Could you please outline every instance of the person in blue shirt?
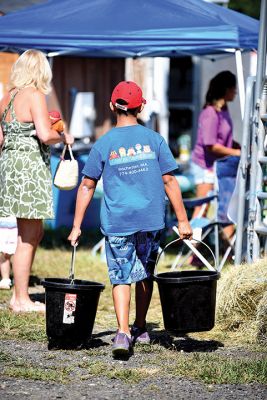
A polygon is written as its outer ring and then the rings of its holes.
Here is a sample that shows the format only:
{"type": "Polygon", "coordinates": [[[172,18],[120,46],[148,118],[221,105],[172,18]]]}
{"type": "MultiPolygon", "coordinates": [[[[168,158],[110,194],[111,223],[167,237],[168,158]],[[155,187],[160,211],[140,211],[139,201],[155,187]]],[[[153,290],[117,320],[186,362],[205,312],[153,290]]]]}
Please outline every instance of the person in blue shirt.
{"type": "Polygon", "coordinates": [[[104,198],[101,209],[101,230],[105,238],[105,245],[109,275],[110,280],[113,286],[113,301],[118,324],[118,329],[113,344],[112,352],[114,357],[129,354],[134,343],[149,343],[150,339],[146,326],[146,316],[153,290],[153,275],[160,239],[161,232],[164,227],[165,209],[165,192],[172,205],[178,220],[178,228],[181,239],[188,239],[192,238],[192,232],[183,203],[180,189],[176,179],[173,175],[173,171],[177,169],[177,165],[163,137],[154,131],[138,124],[137,117],[142,110],[146,102],[143,97],[141,88],[133,82],[127,81],[122,81],[114,89],[111,97],[110,108],[116,115],[117,125],[100,138],[92,147],[82,173],[84,177],[78,189],[73,227],[68,239],[74,247],[81,233],[81,226],[85,212],[93,197],[98,180],[102,177],[103,181],[104,198]],[[129,314],[132,283],[136,283],[136,317],[130,332],[129,325],[129,314]]]}

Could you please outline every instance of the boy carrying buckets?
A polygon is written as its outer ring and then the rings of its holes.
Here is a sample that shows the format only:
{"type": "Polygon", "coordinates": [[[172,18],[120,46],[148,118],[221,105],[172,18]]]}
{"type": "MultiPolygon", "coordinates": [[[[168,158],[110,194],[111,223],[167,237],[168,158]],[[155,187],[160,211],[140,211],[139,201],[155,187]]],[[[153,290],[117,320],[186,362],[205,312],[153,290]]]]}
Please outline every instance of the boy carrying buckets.
{"type": "Polygon", "coordinates": [[[118,329],[113,342],[112,351],[114,357],[121,355],[128,355],[135,343],[151,343],[146,326],[146,316],[153,290],[153,282],[152,277],[159,245],[161,232],[164,227],[165,207],[165,192],[172,205],[178,220],[178,228],[181,239],[189,239],[193,236],[183,203],[179,186],[173,172],[178,168],[169,148],[163,138],[156,132],[138,124],[137,117],[142,110],[146,101],[143,97],[141,88],[133,82],[127,81],[121,81],[114,89],[111,97],[110,108],[116,115],[117,121],[116,126],[109,131],[98,140],[91,149],[86,163],[82,172],[84,177],[78,189],[73,227],[68,239],[74,247],[81,233],[81,226],[85,212],[93,197],[98,180],[103,177],[104,199],[101,210],[101,230],[104,235],[109,277],[113,288],[113,301],[118,324],[118,329]],[[133,326],[129,330],[129,314],[132,283],[135,283],[136,315],[133,326]]]}

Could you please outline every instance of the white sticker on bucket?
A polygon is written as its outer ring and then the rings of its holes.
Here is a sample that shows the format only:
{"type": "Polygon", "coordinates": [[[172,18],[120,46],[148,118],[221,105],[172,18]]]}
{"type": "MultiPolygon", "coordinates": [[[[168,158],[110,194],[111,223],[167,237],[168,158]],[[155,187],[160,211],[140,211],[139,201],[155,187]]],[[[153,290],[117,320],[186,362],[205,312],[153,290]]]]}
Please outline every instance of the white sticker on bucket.
{"type": "Polygon", "coordinates": [[[64,306],[63,323],[66,324],[73,324],[74,322],[75,315],[76,305],[77,294],[70,294],[66,293],[65,296],[64,306]]]}

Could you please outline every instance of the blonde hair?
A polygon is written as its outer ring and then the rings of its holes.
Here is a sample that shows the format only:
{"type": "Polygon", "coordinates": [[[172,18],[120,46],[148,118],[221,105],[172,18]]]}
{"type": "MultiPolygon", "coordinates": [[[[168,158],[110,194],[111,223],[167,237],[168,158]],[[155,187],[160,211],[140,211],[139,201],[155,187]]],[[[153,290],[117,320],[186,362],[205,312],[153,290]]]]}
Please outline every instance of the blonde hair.
{"type": "Polygon", "coordinates": [[[47,94],[51,91],[51,87],[52,73],[49,63],[44,53],[40,51],[36,50],[30,49],[21,54],[17,61],[13,65],[11,71],[9,86],[10,89],[15,88],[21,89],[25,87],[32,86],[36,88],[42,92],[42,93],[47,94]]]}

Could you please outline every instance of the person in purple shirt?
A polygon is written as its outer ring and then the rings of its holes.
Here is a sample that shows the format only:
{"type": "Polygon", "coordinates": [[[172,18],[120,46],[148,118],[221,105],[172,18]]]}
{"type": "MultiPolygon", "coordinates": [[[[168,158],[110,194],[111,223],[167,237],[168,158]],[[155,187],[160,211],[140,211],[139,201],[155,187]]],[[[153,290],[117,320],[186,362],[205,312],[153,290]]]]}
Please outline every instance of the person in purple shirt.
{"type": "MultiPolygon", "coordinates": [[[[229,71],[223,71],[218,74],[210,81],[208,90],[206,94],[206,102],[199,116],[197,138],[191,157],[191,170],[194,176],[196,187],[196,197],[204,197],[213,189],[214,179],[214,162],[219,158],[227,156],[240,156],[240,148],[234,148],[236,145],[233,140],[233,124],[228,110],[227,103],[234,100],[236,92],[236,78],[234,74],[229,71]]],[[[197,216],[201,206],[194,209],[193,218],[197,216]]]]}

